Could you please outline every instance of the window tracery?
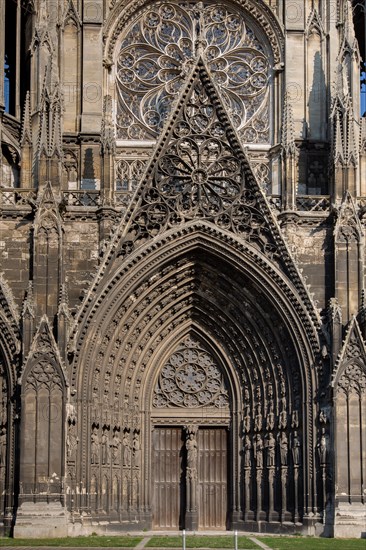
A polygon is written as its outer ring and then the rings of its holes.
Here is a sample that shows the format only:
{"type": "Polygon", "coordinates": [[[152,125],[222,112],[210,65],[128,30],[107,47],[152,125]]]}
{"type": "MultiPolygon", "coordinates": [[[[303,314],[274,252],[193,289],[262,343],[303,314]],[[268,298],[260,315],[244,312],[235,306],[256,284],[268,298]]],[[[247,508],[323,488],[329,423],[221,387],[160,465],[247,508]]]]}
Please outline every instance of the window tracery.
{"type": "Polygon", "coordinates": [[[220,89],[224,103],[241,138],[248,143],[265,143],[269,141],[269,55],[257,34],[238,12],[221,4],[213,5],[206,2],[179,2],[175,4],[166,2],[156,2],[151,9],[131,25],[121,43],[117,61],[117,84],[118,98],[117,121],[117,138],[122,139],[151,139],[159,134],[171,110],[173,101],[181,89],[198,53],[203,56],[215,83],[220,89]]]}
{"type": "Polygon", "coordinates": [[[211,354],[203,348],[199,342],[188,336],[173,354],[162,369],[154,392],[153,405],[160,408],[181,407],[194,407],[213,406],[217,408],[224,408],[229,406],[228,393],[225,387],[222,373],[211,354]]]}

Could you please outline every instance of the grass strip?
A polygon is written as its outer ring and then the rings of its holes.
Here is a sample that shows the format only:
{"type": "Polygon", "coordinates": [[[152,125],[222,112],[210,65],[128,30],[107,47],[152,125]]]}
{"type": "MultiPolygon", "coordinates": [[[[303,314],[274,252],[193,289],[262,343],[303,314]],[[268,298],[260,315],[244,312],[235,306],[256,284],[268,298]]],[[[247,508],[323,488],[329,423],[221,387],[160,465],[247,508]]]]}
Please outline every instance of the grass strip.
{"type": "MultiPolygon", "coordinates": [[[[232,549],[234,548],[234,535],[222,536],[207,536],[191,535],[186,537],[186,548],[218,548],[223,549],[227,548],[232,549]]],[[[182,536],[153,536],[146,544],[145,548],[182,548],[182,536]]],[[[238,548],[242,550],[245,549],[250,550],[259,548],[257,545],[246,537],[242,537],[238,536],[238,548]]]]}
{"type": "Polygon", "coordinates": [[[117,547],[134,548],[144,537],[126,536],[89,536],[87,537],[72,537],[48,539],[24,539],[4,538],[0,538],[0,547],[9,546],[17,546],[40,547],[48,546],[49,547],[82,547],[86,548],[103,547],[117,547]]]}
{"type": "Polygon", "coordinates": [[[274,550],[298,550],[296,549],[306,550],[366,550],[366,539],[340,539],[326,538],[304,537],[289,536],[289,537],[282,536],[278,537],[260,537],[255,535],[256,538],[274,550]]]}

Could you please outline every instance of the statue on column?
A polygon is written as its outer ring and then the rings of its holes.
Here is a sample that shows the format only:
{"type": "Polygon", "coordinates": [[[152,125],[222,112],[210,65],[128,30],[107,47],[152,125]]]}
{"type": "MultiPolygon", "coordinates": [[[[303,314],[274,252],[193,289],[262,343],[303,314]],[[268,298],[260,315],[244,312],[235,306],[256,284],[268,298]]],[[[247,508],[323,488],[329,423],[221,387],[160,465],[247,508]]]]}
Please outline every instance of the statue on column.
{"type": "Polygon", "coordinates": [[[326,465],[327,461],[327,443],[325,433],[322,433],[319,444],[318,445],[318,450],[320,463],[322,466],[326,465]]]}
{"type": "Polygon", "coordinates": [[[123,466],[127,467],[131,466],[131,447],[129,433],[126,431],[124,434],[122,444],[123,442],[123,466]]]}
{"type": "Polygon", "coordinates": [[[0,466],[4,467],[6,464],[6,453],[7,435],[6,428],[2,427],[0,435],[0,466]]]}
{"type": "Polygon", "coordinates": [[[112,461],[113,465],[119,465],[120,463],[120,443],[121,443],[119,435],[117,430],[114,430],[114,432],[111,444],[112,454],[112,461]]]}
{"type": "Polygon", "coordinates": [[[263,419],[261,411],[261,404],[257,402],[256,407],[254,423],[254,431],[258,431],[257,432],[261,431],[263,422],[263,419]]]}
{"type": "Polygon", "coordinates": [[[197,446],[196,434],[191,431],[188,436],[186,441],[187,459],[187,471],[192,478],[196,476],[197,470],[198,447],[197,446]]]}
{"type": "Polygon", "coordinates": [[[255,453],[256,463],[257,468],[259,469],[263,468],[263,447],[264,447],[262,438],[260,434],[257,434],[256,436],[254,449],[255,453]]]}
{"type": "Polygon", "coordinates": [[[70,461],[75,461],[76,459],[76,451],[79,440],[76,434],[76,427],[74,422],[70,422],[68,432],[66,440],[67,458],[70,461]]]}
{"type": "Polygon", "coordinates": [[[272,433],[270,432],[268,436],[268,438],[266,442],[267,454],[267,467],[271,467],[275,466],[275,453],[276,441],[272,433]]]}
{"type": "Polygon", "coordinates": [[[108,434],[108,430],[105,426],[103,429],[101,440],[102,456],[102,464],[104,465],[109,463],[109,447],[108,434]]]}
{"type": "Polygon", "coordinates": [[[252,463],[251,457],[251,453],[252,445],[249,435],[245,435],[244,446],[243,445],[244,455],[244,467],[246,468],[250,468],[252,463]]]}
{"type": "Polygon", "coordinates": [[[140,460],[141,450],[139,434],[135,431],[133,438],[132,448],[133,456],[133,465],[135,468],[139,468],[140,464],[140,460]]]}
{"type": "Polygon", "coordinates": [[[292,440],[292,448],[293,462],[295,466],[296,466],[300,465],[301,457],[300,455],[301,451],[301,442],[297,431],[294,431],[293,437],[292,440]]]}
{"type": "Polygon", "coordinates": [[[96,426],[94,426],[92,430],[91,437],[91,464],[99,464],[99,447],[100,443],[99,438],[98,431],[96,426]]]}
{"type": "Polygon", "coordinates": [[[279,444],[280,448],[280,452],[281,466],[287,466],[288,464],[288,440],[287,436],[285,432],[282,432],[280,438],[279,444]]]}

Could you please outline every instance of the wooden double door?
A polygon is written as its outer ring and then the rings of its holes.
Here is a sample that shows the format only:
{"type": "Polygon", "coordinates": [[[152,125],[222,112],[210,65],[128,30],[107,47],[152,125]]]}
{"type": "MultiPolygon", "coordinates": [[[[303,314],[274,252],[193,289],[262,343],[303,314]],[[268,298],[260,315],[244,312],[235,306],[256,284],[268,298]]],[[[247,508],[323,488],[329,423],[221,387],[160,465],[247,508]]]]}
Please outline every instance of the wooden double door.
{"type": "MultiPolygon", "coordinates": [[[[153,529],[172,529],[176,530],[186,528],[187,492],[187,454],[185,445],[186,437],[182,428],[158,427],[153,430],[153,477],[152,481],[153,499],[153,529]]],[[[226,428],[199,428],[197,435],[198,458],[197,471],[197,477],[194,481],[194,490],[196,494],[198,525],[199,529],[225,529],[227,525],[228,495],[227,489],[228,481],[228,464],[227,441],[228,436],[226,428]]]]}

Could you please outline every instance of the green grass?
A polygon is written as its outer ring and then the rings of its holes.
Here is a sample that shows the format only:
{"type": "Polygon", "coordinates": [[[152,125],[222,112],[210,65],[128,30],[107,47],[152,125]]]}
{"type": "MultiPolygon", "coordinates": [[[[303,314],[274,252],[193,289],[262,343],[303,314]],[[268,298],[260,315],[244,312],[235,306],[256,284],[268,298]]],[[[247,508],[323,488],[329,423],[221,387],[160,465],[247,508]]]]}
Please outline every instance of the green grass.
{"type": "Polygon", "coordinates": [[[332,539],[326,538],[300,537],[256,537],[272,549],[275,550],[298,550],[296,549],[306,550],[366,550],[366,539],[332,539]]]}
{"type": "MultiPolygon", "coordinates": [[[[98,536],[94,535],[87,537],[73,537],[54,539],[24,539],[0,538],[0,547],[9,546],[24,546],[41,548],[45,546],[54,547],[82,547],[86,548],[105,547],[133,548],[142,540],[143,536],[98,536]]],[[[366,550],[366,539],[331,539],[307,537],[285,536],[274,537],[253,535],[274,550],[295,550],[299,549],[308,550],[366,550]]],[[[207,548],[234,549],[234,536],[230,534],[226,536],[210,536],[188,535],[186,539],[186,548],[207,548]]],[[[145,548],[182,548],[182,536],[152,536],[145,548]]],[[[255,549],[260,550],[260,547],[246,537],[238,536],[238,548],[251,550],[255,549]]]]}
{"type": "Polygon", "coordinates": [[[141,541],[143,537],[127,536],[91,536],[87,537],[73,537],[49,539],[24,539],[0,538],[0,546],[27,546],[40,547],[44,546],[57,547],[83,547],[87,548],[100,547],[124,547],[133,548],[141,541]]]}
{"type": "MultiPolygon", "coordinates": [[[[195,535],[186,537],[186,548],[218,548],[223,549],[227,548],[232,549],[234,548],[234,535],[222,536],[199,536],[195,535]]],[[[172,536],[153,536],[144,548],[182,548],[182,537],[172,536]]],[[[260,550],[258,546],[246,537],[242,537],[238,536],[238,549],[247,549],[249,550],[254,549],[260,550]]]]}

